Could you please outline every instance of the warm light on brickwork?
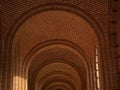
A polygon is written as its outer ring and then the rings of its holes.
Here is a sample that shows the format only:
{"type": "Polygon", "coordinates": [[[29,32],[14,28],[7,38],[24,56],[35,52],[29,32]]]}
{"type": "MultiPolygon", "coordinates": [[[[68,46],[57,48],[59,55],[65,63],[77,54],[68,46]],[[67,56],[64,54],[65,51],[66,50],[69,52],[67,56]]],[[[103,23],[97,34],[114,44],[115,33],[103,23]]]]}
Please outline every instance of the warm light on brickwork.
{"type": "Polygon", "coordinates": [[[100,86],[99,73],[99,66],[98,62],[99,64],[98,55],[98,47],[96,47],[95,54],[95,61],[96,67],[95,65],[96,70],[95,68],[96,72],[96,87],[97,85],[96,90],[100,90],[100,86]]]}
{"type": "Polygon", "coordinates": [[[27,87],[27,81],[28,83],[27,79],[24,78],[20,76],[14,76],[13,79],[13,90],[28,90],[27,87]]]}
{"type": "MultiPolygon", "coordinates": [[[[56,90],[61,88],[56,88],[57,84],[56,83],[54,87],[50,88],[51,83],[49,80],[55,81],[56,82],[60,79],[64,80],[64,82],[69,83],[69,79],[78,83],[74,85],[72,81],[69,86],[73,86],[67,89],[63,88],[66,90],[119,90],[120,82],[120,63],[119,59],[120,51],[119,45],[120,41],[119,36],[120,38],[120,32],[117,31],[120,29],[120,17],[119,6],[120,0],[1,0],[0,5],[1,12],[0,21],[1,21],[0,28],[0,90],[40,90],[40,85],[43,85],[42,90],[56,90]],[[63,71],[52,72],[48,73],[48,68],[43,71],[43,79],[46,80],[45,84],[40,77],[41,74],[38,75],[41,71],[43,67],[47,66],[54,62],[60,62],[71,65],[77,71],[78,75],[74,76],[76,74],[67,72],[73,70],[71,69],[67,70],[63,71]],[[68,79],[61,77],[56,80],[56,77],[50,78],[47,83],[47,80],[48,77],[56,73],[60,75],[64,75],[64,77],[68,77],[68,79]],[[94,47],[99,44],[100,47],[94,47]],[[80,80],[75,78],[79,78],[80,76],[80,80]],[[74,78],[70,78],[73,76],[74,78]],[[48,85],[49,87],[45,86],[48,85]]],[[[66,83],[63,87],[68,85],[66,83]]],[[[64,69],[62,65],[61,67],[65,70],[65,66],[64,69]]]]}

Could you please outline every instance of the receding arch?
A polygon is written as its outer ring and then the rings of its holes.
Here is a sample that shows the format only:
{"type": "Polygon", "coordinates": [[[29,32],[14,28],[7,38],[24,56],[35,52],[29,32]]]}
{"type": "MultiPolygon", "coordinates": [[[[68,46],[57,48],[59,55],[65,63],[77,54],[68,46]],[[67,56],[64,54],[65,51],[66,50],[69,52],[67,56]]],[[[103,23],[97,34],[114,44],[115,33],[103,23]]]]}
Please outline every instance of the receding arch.
{"type": "MultiPolygon", "coordinates": [[[[36,80],[40,82],[35,84],[38,84],[34,87],[36,88],[38,88],[34,90],[40,90],[39,89],[39,87],[40,89],[43,85],[47,87],[48,86],[43,84],[46,83],[51,77],[52,82],[53,81],[56,77],[56,79],[62,79],[61,80],[66,78],[68,82],[72,82],[76,88],[76,84],[75,82],[74,84],[75,80],[79,80],[78,79],[74,79],[75,77],[74,78],[72,74],[71,76],[72,72],[69,74],[68,75],[69,72],[56,71],[54,72],[46,72],[46,74],[41,76],[42,71],[40,69],[40,73],[36,79],[36,80]],[[40,79],[39,80],[39,78],[40,78],[40,79]],[[36,87],[36,86],[37,86],[38,87],[36,87]]],[[[55,80],[55,82],[57,82],[59,81],[55,80]]],[[[77,84],[79,88],[80,84],[79,85],[77,84]]],[[[45,66],[46,68],[49,66],[45,66]]],[[[54,63],[59,63],[57,62],[56,62],[54,63]]],[[[50,64],[55,64],[53,63],[52,63],[50,64]]],[[[49,68],[51,68],[50,66],[49,68]]],[[[52,83],[51,81],[51,85],[52,83]]],[[[33,90],[35,89],[31,89],[33,90]]],[[[61,64],[62,64],[62,63],[61,62],[61,64]]],[[[43,68],[44,68],[44,67],[43,66],[43,68]]],[[[55,68],[54,67],[54,69],[55,69],[55,68]]],[[[61,68],[61,70],[62,70],[62,69],[61,68]]],[[[33,80],[32,81],[33,83],[33,80]]],[[[31,84],[32,86],[32,83],[31,84]]],[[[34,86],[34,85],[33,84],[33,86],[34,86]]],[[[43,89],[42,88],[42,90],[43,90],[43,89]]],[[[49,90],[49,89],[48,88],[48,90],[49,90]]],[[[73,90],[74,90],[74,89],[73,88],[73,90]]],[[[80,90],[81,90],[81,89],[80,88],[80,90]]]]}
{"type": "MultiPolygon", "coordinates": [[[[95,31],[101,45],[102,46],[104,46],[106,39],[105,41],[104,34],[101,27],[100,28],[99,24],[97,24],[96,20],[90,15],[81,9],[73,6],[71,5],[65,5],[55,4],[53,5],[46,5],[40,6],[31,10],[27,12],[22,15],[21,15],[20,19],[17,20],[13,26],[12,26],[7,35],[9,37],[6,37],[5,46],[6,47],[8,48],[8,53],[7,51],[8,58],[9,56],[11,59],[11,55],[13,41],[15,37],[15,33],[16,34],[19,27],[28,19],[32,16],[36,14],[44,11],[53,10],[59,10],[71,12],[77,15],[78,15],[87,21],[91,26],[92,27],[93,27],[95,31]],[[89,17],[87,16],[89,15],[89,17]]],[[[8,62],[9,62],[9,60],[7,58],[8,62]]],[[[11,61],[12,59],[10,61],[10,63],[11,61]]]]}
{"type": "MultiPolygon", "coordinates": [[[[24,63],[23,68],[23,72],[28,73],[28,71],[31,65],[33,65],[32,61],[33,62],[37,62],[39,61],[34,61],[37,59],[33,59],[36,55],[40,56],[40,53],[43,53],[41,52],[50,48],[52,47],[52,48],[56,47],[54,48],[57,49],[57,47],[61,47],[64,48],[64,51],[68,49],[69,51],[69,48],[72,52],[72,50],[78,54],[79,54],[81,58],[80,62],[84,62],[83,64],[84,67],[85,65],[85,68],[83,68],[81,67],[81,69],[85,69],[86,68],[86,72],[87,76],[85,76],[87,80],[89,83],[89,84],[87,84],[90,89],[90,79],[91,80],[93,80],[89,77],[91,77],[90,72],[92,72],[92,67],[89,61],[90,61],[84,51],[79,47],[78,47],[72,43],[68,41],[62,40],[49,40],[51,41],[47,41],[37,45],[31,50],[30,51],[24,61],[27,61],[25,62],[24,63]]],[[[72,62],[72,58],[70,62],[68,61],[71,59],[67,60],[66,58],[66,60],[61,57],[62,58],[54,58],[54,56],[52,60],[47,59],[49,60],[44,60],[42,64],[42,60],[39,68],[38,66],[36,70],[34,71],[36,72],[31,72],[34,73],[36,75],[39,70],[40,69],[45,66],[51,63],[58,62],[62,62],[68,64],[76,69],[76,70],[79,74],[81,78],[81,74],[80,67],[77,66],[72,62]]],[[[80,64],[78,61],[75,60],[74,59],[74,63],[76,61],[76,63],[79,63],[80,64]]],[[[88,87],[84,86],[84,84],[83,83],[83,87],[86,88],[88,87]]],[[[83,81],[85,81],[85,78],[82,78],[83,81]]],[[[44,51],[46,52],[48,51],[44,51]]],[[[81,65],[79,65],[81,66],[83,66],[81,65]]]]}
{"type": "Polygon", "coordinates": [[[54,39],[56,40],[50,40],[40,43],[32,48],[26,56],[24,61],[25,61],[23,64],[23,70],[27,69],[25,68],[28,67],[31,61],[29,61],[31,57],[33,57],[40,49],[44,49],[45,48],[53,45],[53,46],[57,45],[61,45],[66,46],[74,50],[82,55],[85,59],[85,61],[83,62],[85,62],[87,67],[89,68],[87,69],[91,69],[92,67],[90,63],[90,61],[88,57],[82,48],[81,48],[73,43],[69,41],[58,39],[54,39]]]}
{"type": "Polygon", "coordinates": [[[45,84],[43,85],[41,90],[47,90],[45,89],[47,85],[48,86],[51,82],[51,81],[55,83],[56,82],[60,82],[67,83],[72,89],[73,90],[77,90],[74,84],[68,80],[69,79],[63,78],[63,79],[59,77],[54,77],[54,79],[51,78],[47,80],[49,81],[45,82],[45,84]]]}
{"type": "Polygon", "coordinates": [[[56,71],[48,73],[42,77],[39,81],[38,86],[40,83],[41,82],[48,77],[54,75],[58,75],[56,74],[64,76],[70,78],[73,82],[75,79],[76,78],[72,75],[68,73],[61,71],[56,71]]]}

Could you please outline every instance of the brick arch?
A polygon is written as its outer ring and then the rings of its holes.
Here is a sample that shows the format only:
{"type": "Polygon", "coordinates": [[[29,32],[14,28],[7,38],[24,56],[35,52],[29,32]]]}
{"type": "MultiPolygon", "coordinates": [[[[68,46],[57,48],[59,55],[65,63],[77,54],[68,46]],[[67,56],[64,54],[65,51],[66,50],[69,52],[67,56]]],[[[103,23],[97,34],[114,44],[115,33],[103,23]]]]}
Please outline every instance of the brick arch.
{"type": "MultiPolygon", "coordinates": [[[[49,86],[47,85],[51,84],[51,81],[55,83],[56,82],[60,82],[67,83],[69,86],[70,88],[71,86],[72,90],[77,90],[77,89],[73,83],[71,81],[64,77],[57,76],[55,77],[49,78],[48,81],[45,82],[45,85],[44,83],[41,90],[47,90],[45,88],[50,88],[45,86],[49,86]]],[[[63,83],[63,85],[64,85],[64,84],[63,83]]],[[[55,87],[55,86],[54,85],[54,87],[55,87]]],[[[48,89],[48,90],[49,90],[50,89],[48,89]]]]}
{"type": "MultiPolygon", "coordinates": [[[[25,79],[29,74],[30,76],[29,71],[29,69],[33,68],[32,69],[35,71],[31,72],[32,73],[35,75],[31,75],[30,78],[32,77],[33,79],[31,80],[32,82],[38,73],[43,67],[55,62],[59,62],[67,64],[71,66],[78,72],[79,76],[84,83],[82,84],[83,88],[84,88],[83,90],[86,88],[87,90],[87,88],[91,88],[93,84],[89,82],[94,78],[91,78],[93,73],[92,68],[90,61],[87,55],[86,54],[81,48],[74,44],[68,41],[62,40],[48,40],[50,41],[46,41],[39,44],[32,48],[28,54],[27,55],[24,61],[22,70],[24,70],[21,72],[26,73],[26,76],[23,76],[25,79]],[[79,53],[79,56],[75,58],[79,60],[73,60],[75,54],[72,55],[74,56],[69,55],[69,53],[66,53],[67,55],[64,57],[54,57],[54,55],[52,56],[51,54],[52,58],[47,57],[49,58],[43,59],[41,56],[38,60],[33,58],[36,58],[34,57],[40,56],[40,54],[44,55],[42,53],[42,51],[47,50],[45,49],[52,46],[56,46],[55,47],[58,45],[62,45],[58,47],[62,47],[64,51],[64,52],[58,51],[59,52],[63,53],[65,52],[70,49],[70,50],[72,49],[71,54],[75,52],[72,52],[73,51],[75,51],[78,55],[79,53]],[[40,66],[35,65],[34,62],[37,62],[40,61],[40,64],[37,64],[40,66]],[[68,56],[72,57],[70,58],[72,59],[66,58],[64,58],[68,56]],[[33,63],[35,66],[37,67],[33,67],[33,63]],[[75,65],[77,64],[79,63],[79,65],[75,65]],[[83,85],[85,84],[86,82],[86,85],[83,85]],[[66,46],[67,48],[65,48],[66,46]],[[82,73],[81,71],[82,69],[82,73]],[[91,71],[92,73],[90,73],[91,71]]],[[[56,49],[58,48],[52,48],[52,50],[56,49]]],[[[44,51],[46,52],[48,51],[44,51]]],[[[67,51],[69,52],[71,51],[69,51],[67,51]]],[[[56,51],[55,53],[57,53],[56,51]]]]}
{"type": "MultiPolygon", "coordinates": [[[[42,82],[43,81],[50,76],[54,75],[58,74],[56,75],[61,75],[68,78],[74,83],[75,81],[75,77],[72,75],[63,71],[53,71],[55,72],[51,72],[46,74],[41,78],[37,84],[37,85],[39,89],[40,85],[42,82]]],[[[76,82],[75,85],[76,87],[76,82]]]]}
{"type": "MultiPolygon", "coordinates": [[[[69,78],[69,81],[72,82],[77,89],[79,88],[80,90],[82,90],[82,88],[84,87],[84,84],[81,85],[81,84],[75,83],[78,79],[77,79],[73,75],[69,74],[70,73],[64,72],[64,71],[54,71],[54,72],[50,72],[50,73],[45,74],[42,78],[39,79],[38,78],[35,79],[39,80],[38,85],[37,86],[40,87],[43,81],[45,81],[48,78],[52,76],[58,75],[57,76],[62,76],[63,77],[63,76],[67,78],[69,78]],[[81,89],[80,88],[81,88],[81,89]]],[[[63,62],[60,61],[60,63],[63,63],[63,62]]],[[[34,90],[33,88],[32,90],[34,90]]],[[[32,82],[31,85],[32,85],[32,82]]],[[[81,77],[82,78],[82,76],[81,77]]],[[[54,78],[53,79],[54,80],[54,78]]],[[[32,80],[32,81],[34,81],[32,80]]],[[[81,80],[79,82],[81,81],[81,80]]],[[[53,62],[54,63],[54,62],[53,62]]],[[[55,62],[56,63],[56,62],[55,62]]],[[[52,64],[52,63],[51,63],[52,64]]],[[[65,64],[65,63],[64,63],[65,64]]],[[[46,66],[47,67],[47,66],[46,66]]],[[[62,78],[61,79],[62,79],[62,78]]]]}
{"type": "Polygon", "coordinates": [[[49,4],[41,5],[37,7],[33,8],[26,12],[21,15],[11,27],[6,36],[7,36],[5,40],[7,41],[5,42],[9,44],[7,45],[11,45],[13,38],[17,32],[18,28],[27,20],[33,16],[37,14],[42,12],[54,10],[57,11],[55,10],[65,11],[73,13],[78,16],[82,17],[89,25],[90,23],[90,25],[94,30],[95,34],[96,32],[97,37],[99,40],[99,42],[103,44],[104,42],[104,45],[106,40],[105,38],[105,34],[102,27],[101,27],[94,17],[88,13],[84,10],[73,5],[69,4],[63,4],[55,3],[53,4],[49,4]]]}
{"type": "Polygon", "coordinates": [[[25,73],[27,71],[27,67],[29,67],[29,66],[32,61],[30,61],[30,58],[34,56],[40,49],[43,49],[50,46],[55,45],[60,45],[67,46],[72,49],[81,54],[81,56],[85,58],[84,64],[85,63],[86,63],[86,67],[89,69],[91,69],[92,68],[89,58],[86,54],[84,50],[80,47],[70,41],[59,39],[52,39],[54,40],[49,40],[42,42],[35,46],[29,51],[24,60],[23,64],[23,68],[21,69],[25,70],[25,73]]]}
{"type": "MultiPolygon", "coordinates": [[[[77,15],[78,15],[87,21],[94,29],[101,45],[102,46],[104,45],[106,41],[104,37],[104,33],[103,33],[101,28],[100,27],[98,23],[97,25],[97,21],[90,15],[84,11],[79,8],[77,8],[71,5],[67,5],[53,4],[55,5],[40,6],[29,11],[25,13],[17,20],[13,26],[9,31],[7,36],[8,36],[6,39],[5,45],[7,48],[11,47],[14,37],[17,32],[18,29],[23,23],[25,21],[32,16],[43,11],[50,10],[61,10],[71,12],[76,14],[77,15]]],[[[10,53],[11,51],[11,49],[12,48],[8,49],[8,54],[7,52],[8,57],[11,57],[10,53]]]]}

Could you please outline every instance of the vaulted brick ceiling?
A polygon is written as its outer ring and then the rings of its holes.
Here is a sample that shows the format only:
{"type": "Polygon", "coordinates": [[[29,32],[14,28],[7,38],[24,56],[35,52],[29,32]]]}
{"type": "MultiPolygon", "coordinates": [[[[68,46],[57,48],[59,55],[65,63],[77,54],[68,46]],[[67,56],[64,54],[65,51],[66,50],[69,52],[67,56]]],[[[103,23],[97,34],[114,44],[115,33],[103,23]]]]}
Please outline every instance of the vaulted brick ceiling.
{"type": "Polygon", "coordinates": [[[1,59],[0,64],[0,84],[1,82],[0,89],[3,90],[93,90],[97,88],[97,83],[95,63],[96,55],[95,51],[97,46],[98,53],[98,57],[100,72],[100,86],[101,90],[117,90],[119,87],[118,82],[119,84],[119,76],[115,73],[120,70],[118,67],[120,62],[118,61],[119,57],[119,44],[120,40],[118,39],[120,35],[118,29],[120,28],[117,20],[120,19],[118,11],[119,9],[119,5],[118,0],[1,0],[0,3],[1,16],[0,32],[1,36],[0,40],[1,42],[0,44],[2,48],[0,48],[1,59]],[[115,62],[116,58],[118,60],[115,62]]]}
{"type": "MultiPolygon", "coordinates": [[[[98,37],[96,34],[94,29],[83,19],[79,16],[70,12],[55,10],[57,11],[50,11],[45,11],[34,15],[27,20],[19,27],[14,39],[13,50],[13,54],[15,51],[15,55],[14,58],[17,54],[18,59],[18,63],[17,67],[22,67],[22,65],[25,65],[24,69],[27,70],[28,74],[29,82],[28,81],[29,87],[29,89],[34,90],[48,90],[56,87],[60,88],[65,88],[62,90],[66,90],[66,88],[70,88],[70,90],[82,90],[85,88],[89,88],[87,87],[90,83],[88,73],[90,73],[92,68],[95,61],[95,49],[98,44],[98,37]],[[62,85],[61,87],[57,86],[62,85]]],[[[14,77],[19,76],[17,77],[21,77],[23,76],[18,73],[17,72],[16,74],[17,70],[14,77]]]]}

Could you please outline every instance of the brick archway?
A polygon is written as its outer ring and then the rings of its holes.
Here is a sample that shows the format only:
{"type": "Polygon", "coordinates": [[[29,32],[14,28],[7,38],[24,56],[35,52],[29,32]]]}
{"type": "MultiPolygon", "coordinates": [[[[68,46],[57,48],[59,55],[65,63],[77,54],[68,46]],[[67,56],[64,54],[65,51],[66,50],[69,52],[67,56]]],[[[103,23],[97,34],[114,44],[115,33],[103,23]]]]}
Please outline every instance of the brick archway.
{"type": "MultiPolygon", "coordinates": [[[[39,78],[41,74],[38,75],[39,72],[42,72],[41,69],[50,64],[57,62],[67,64],[73,67],[78,74],[78,76],[81,80],[79,81],[83,83],[79,84],[76,85],[78,85],[77,87],[73,86],[78,90],[90,89],[93,85],[93,83],[91,83],[91,80],[93,80],[93,74],[92,67],[88,58],[88,57],[83,50],[78,47],[70,42],[63,40],[51,40],[49,41],[44,42],[41,44],[37,45],[37,47],[33,48],[29,54],[27,56],[23,66],[23,72],[28,73],[26,77],[28,77],[30,82],[28,85],[29,85],[30,90],[34,90],[34,86],[35,83],[37,83],[33,80],[37,78],[35,77],[39,77],[37,79],[38,83],[40,78],[39,78]],[[50,50],[51,53],[48,53],[50,51],[46,49],[48,48],[53,50],[50,50]],[[55,53],[58,53],[61,55],[55,55],[55,53]],[[46,50],[43,52],[41,51],[46,50]],[[47,56],[46,55],[45,53],[47,53],[47,56]],[[37,64],[34,63],[37,62],[37,64]],[[76,54],[74,53],[76,52],[76,54]],[[71,57],[71,53],[72,55],[71,57]],[[57,52],[56,51],[57,49],[57,52]]],[[[48,76],[44,78],[48,78],[50,76],[48,76]]],[[[63,73],[59,73],[60,75],[63,73]]],[[[78,80],[80,79],[76,79],[76,81],[78,80]]],[[[73,71],[72,73],[75,74],[73,71]]],[[[71,75],[71,73],[68,73],[69,74],[71,75]]],[[[35,90],[39,90],[37,89],[35,89],[35,90]]],[[[48,73],[47,71],[46,74],[48,73]]],[[[60,72],[59,70],[58,72],[60,72]]]]}
{"type": "MultiPolygon", "coordinates": [[[[95,38],[97,38],[99,43],[100,43],[102,48],[104,48],[104,46],[103,46],[105,43],[105,39],[103,38],[103,34],[100,29],[98,24],[96,24],[96,21],[95,23],[93,17],[92,19],[88,17],[89,16],[85,14],[87,13],[83,13],[85,12],[78,10],[80,9],[75,9],[67,6],[61,5],[56,5],[58,6],[54,5],[49,5],[51,6],[48,5],[47,7],[41,6],[44,8],[39,8],[34,11],[33,9],[31,14],[31,12],[27,14],[28,13],[24,14],[26,16],[22,16],[24,17],[20,20],[20,18],[18,22],[19,22],[19,23],[15,25],[13,25],[12,31],[8,33],[8,35],[6,36],[8,36],[5,43],[6,47],[11,47],[11,46],[14,41],[12,40],[15,40],[14,36],[16,35],[18,28],[20,28],[25,21],[29,18],[33,16],[34,16],[34,14],[40,13],[42,11],[47,11],[51,10],[56,11],[54,10],[66,11],[71,12],[78,15],[82,17],[86,20],[87,20],[87,21],[90,25],[93,29],[94,27],[94,29],[97,34],[96,35],[97,37],[95,38]]],[[[11,55],[11,49],[8,49],[8,55],[7,53],[8,56],[11,55]]],[[[105,56],[103,58],[107,58],[105,56]]],[[[14,64],[13,62],[12,66],[14,64]]],[[[102,60],[102,58],[100,59],[102,60]]],[[[8,58],[7,60],[9,60],[8,58]]]]}

